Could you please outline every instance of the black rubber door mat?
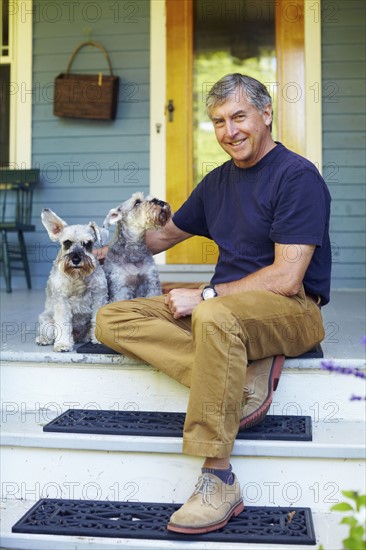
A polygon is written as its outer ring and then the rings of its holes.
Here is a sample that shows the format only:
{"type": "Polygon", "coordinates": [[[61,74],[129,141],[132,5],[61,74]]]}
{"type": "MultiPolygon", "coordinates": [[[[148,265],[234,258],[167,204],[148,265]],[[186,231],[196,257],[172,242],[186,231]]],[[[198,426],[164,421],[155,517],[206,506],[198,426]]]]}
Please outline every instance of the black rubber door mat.
{"type": "Polygon", "coordinates": [[[291,507],[248,507],[238,516],[231,519],[225,527],[215,532],[198,535],[184,535],[170,532],[165,528],[172,513],[179,508],[179,504],[71,500],[41,499],[12,527],[12,533],[45,534],[52,535],[119,538],[128,539],[141,539],[170,541],[175,540],[222,542],[223,546],[228,542],[301,545],[312,545],[316,544],[311,511],[309,508],[291,507]]]}
{"type": "MultiPolygon", "coordinates": [[[[75,409],[69,409],[42,428],[46,432],[96,434],[170,437],[182,437],[185,413],[140,411],[91,410],[75,409]]],[[[267,415],[263,422],[254,427],[238,433],[237,439],[277,440],[294,441],[312,441],[311,416],[287,416],[267,415]]]]}
{"type": "MultiPolygon", "coordinates": [[[[111,348],[108,347],[103,344],[94,344],[89,342],[79,346],[76,350],[77,353],[88,354],[114,354],[121,355],[111,348]]],[[[324,356],[323,351],[320,345],[319,345],[295,358],[305,359],[316,358],[323,358],[324,356]]],[[[288,358],[291,359],[291,357],[288,358]]]]}

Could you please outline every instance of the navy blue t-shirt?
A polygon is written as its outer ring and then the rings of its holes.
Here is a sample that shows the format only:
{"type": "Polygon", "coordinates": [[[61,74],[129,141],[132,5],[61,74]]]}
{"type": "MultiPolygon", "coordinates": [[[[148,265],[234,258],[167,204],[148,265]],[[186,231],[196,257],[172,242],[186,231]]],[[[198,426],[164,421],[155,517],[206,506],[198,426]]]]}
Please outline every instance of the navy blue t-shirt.
{"type": "MultiPolygon", "coordinates": [[[[331,250],[329,236],[330,196],[327,186],[315,166],[309,161],[285,148],[279,143],[252,168],[238,168],[231,159],[208,174],[193,191],[187,200],[175,214],[173,220],[176,226],[185,232],[210,238],[219,246],[219,257],[211,283],[216,284],[238,280],[264,267],[272,264],[274,260],[274,243],[285,244],[304,244],[317,245],[304,278],[304,287],[307,292],[321,296],[323,306],[329,301],[331,262],[331,250]]],[[[289,255],[288,261],[296,262],[296,257],[289,255]]]]}

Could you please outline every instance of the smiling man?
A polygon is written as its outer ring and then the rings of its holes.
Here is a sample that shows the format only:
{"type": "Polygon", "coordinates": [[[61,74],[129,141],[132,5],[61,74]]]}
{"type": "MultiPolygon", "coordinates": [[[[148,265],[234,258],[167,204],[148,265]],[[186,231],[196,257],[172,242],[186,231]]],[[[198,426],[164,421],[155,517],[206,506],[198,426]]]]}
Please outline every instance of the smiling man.
{"type": "Polygon", "coordinates": [[[237,93],[233,96],[228,98],[224,104],[212,107],[211,116],[218,142],[221,146],[231,157],[238,168],[248,168],[254,165],[259,161],[276,146],[268,130],[272,122],[272,107],[270,103],[264,106],[263,111],[258,111],[256,107],[248,101],[243,94],[241,98],[237,93]]]}
{"type": "Polygon", "coordinates": [[[214,85],[207,97],[207,110],[214,127],[217,141],[232,159],[208,174],[162,230],[149,232],[145,241],[155,254],[197,234],[213,239],[219,247],[219,257],[212,280],[202,289],[173,289],[167,296],[119,302],[102,307],[97,318],[99,338],[111,348],[151,364],[190,388],[183,438],[183,452],[204,457],[203,468],[194,492],[183,506],[173,514],[167,527],[173,531],[189,534],[202,533],[218,529],[244,509],[239,482],[230,465],[230,455],[238,430],[247,428],[261,421],[269,409],[285,356],[296,356],[314,347],[324,336],[320,307],[329,301],[331,259],[329,236],[330,195],[324,181],[313,164],[271,139],[272,103],[266,87],[252,77],[231,73],[214,85]]]}

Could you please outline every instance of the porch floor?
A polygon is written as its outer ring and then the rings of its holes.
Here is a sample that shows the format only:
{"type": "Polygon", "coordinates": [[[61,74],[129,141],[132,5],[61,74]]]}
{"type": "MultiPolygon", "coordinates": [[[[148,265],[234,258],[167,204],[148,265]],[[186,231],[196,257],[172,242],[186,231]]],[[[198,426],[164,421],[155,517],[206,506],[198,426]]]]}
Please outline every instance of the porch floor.
{"type": "MultiPolygon", "coordinates": [[[[75,353],[67,354],[54,354],[51,346],[40,347],[35,344],[38,316],[43,309],[45,297],[44,290],[14,290],[9,294],[4,291],[0,292],[1,308],[1,355],[3,360],[36,360],[41,361],[60,360],[68,362],[66,356],[75,357],[75,353]]],[[[322,344],[325,359],[338,360],[343,364],[347,361],[361,363],[365,361],[365,345],[361,342],[366,332],[365,324],[366,294],[364,290],[333,290],[331,298],[331,302],[322,310],[326,332],[326,337],[322,344]]],[[[104,355],[104,360],[108,358],[104,355]]]]}

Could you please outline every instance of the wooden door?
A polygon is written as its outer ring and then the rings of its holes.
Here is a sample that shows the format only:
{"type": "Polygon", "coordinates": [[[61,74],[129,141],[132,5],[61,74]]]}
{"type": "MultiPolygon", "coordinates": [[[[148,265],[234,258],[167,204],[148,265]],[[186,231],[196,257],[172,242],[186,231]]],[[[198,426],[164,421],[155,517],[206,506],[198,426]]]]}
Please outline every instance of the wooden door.
{"type": "MultiPolygon", "coordinates": [[[[167,198],[175,212],[193,190],[195,183],[193,176],[193,71],[194,2],[202,2],[202,0],[166,0],[167,28],[167,84],[166,97],[167,141],[166,145],[167,159],[166,169],[167,183],[167,198]]],[[[283,141],[286,146],[300,154],[304,154],[305,141],[304,54],[304,0],[277,0],[273,3],[275,42],[275,50],[277,74],[270,93],[277,95],[275,114],[277,127],[275,139],[283,141]]],[[[167,252],[167,264],[214,264],[217,260],[217,247],[210,239],[195,237],[176,246],[167,252]]],[[[203,2],[203,7],[218,9],[219,5],[228,6],[227,2],[216,1],[216,3],[203,2]]],[[[242,10],[237,14],[228,12],[227,17],[246,17],[242,10]]],[[[270,4],[257,2],[258,9],[263,9],[270,4]]],[[[238,10],[239,3],[233,3],[238,10]]],[[[226,15],[221,11],[221,18],[226,15]]]]}

